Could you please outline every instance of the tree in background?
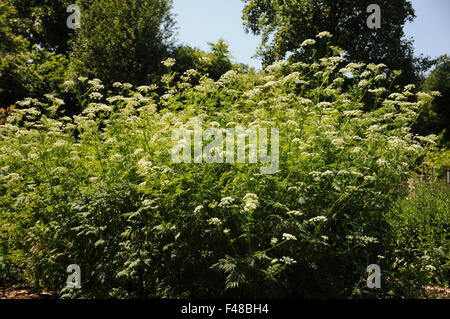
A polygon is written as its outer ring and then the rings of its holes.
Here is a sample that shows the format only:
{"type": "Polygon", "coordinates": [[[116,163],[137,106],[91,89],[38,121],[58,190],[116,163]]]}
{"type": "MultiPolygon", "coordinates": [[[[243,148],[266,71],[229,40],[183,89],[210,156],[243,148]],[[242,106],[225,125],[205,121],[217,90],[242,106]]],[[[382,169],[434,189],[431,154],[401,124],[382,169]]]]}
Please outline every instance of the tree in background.
{"type": "Polygon", "coordinates": [[[349,61],[358,62],[385,63],[390,69],[403,70],[402,76],[398,79],[399,83],[416,82],[418,74],[432,65],[432,60],[425,58],[415,58],[411,40],[404,39],[403,28],[406,22],[411,21],[415,18],[414,10],[409,1],[405,0],[392,1],[388,0],[380,0],[376,2],[381,7],[381,29],[369,29],[367,25],[367,19],[370,14],[366,12],[368,7],[374,1],[370,0],[278,0],[241,0],[246,3],[243,13],[243,18],[246,31],[262,36],[262,42],[258,52],[263,59],[265,65],[284,58],[290,53],[293,60],[301,60],[303,52],[301,46],[302,42],[307,39],[314,39],[317,34],[322,31],[328,31],[334,36],[333,43],[343,48],[349,61]]]}
{"type": "Polygon", "coordinates": [[[221,38],[220,38],[217,43],[209,42],[210,52],[205,52],[197,48],[195,48],[185,45],[178,46],[173,49],[170,55],[176,59],[176,64],[173,68],[174,71],[180,74],[189,69],[196,69],[203,75],[208,74],[210,78],[217,80],[226,72],[237,67],[237,66],[233,64],[231,55],[228,44],[221,38]]]}
{"type": "Polygon", "coordinates": [[[8,105],[14,102],[16,97],[20,97],[26,95],[28,91],[28,87],[32,84],[33,76],[25,64],[30,57],[30,52],[28,51],[29,43],[24,37],[15,33],[15,30],[20,24],[17,11],[10,1],[8,0],[0,2],[0,70],[4,74],[0,79],[0,87],[4,89],[0,94],[0,106],[8,105]]]}
{"type": "Polygon", "coordinates": [[[210,52],[205,52],[198,50],[194,53],[194,68],[198,69],[204,74],[208,74],[209,77],[215,80],[217,80],[225,73],[233,68],[232,57],[228,45],[221,37],[217,43],[209,42],[208,44],[210,47],[210,52]]]}
{"type": "Polygon", "coordinates": [[[15,29],[15,33],[24,36],[33,45],[35,44],[46,50],[66,54],[69,50],[69,40],[73,35],[74,31],[66,27],[66,22],[68,15],[67,11],[67,6],[75,2],[75,0],[10,0],[16,10],[21,23],[15,29]]]}
{"type": "Polygon", "coordinates": [[[0,80],[0,87],[5,88],[0,95],[0,106],[9,105],[26,97],[36,97],[41,96],[46,93],[54,93],[58,92],[64,80],[68,62],[64,54],[58,54],[54,48],[44,49],[36,37],[30,35],[26,37],[21,33],[29,22],[22,14],[16,5],[17,0],[8,0],[0,3],[0,68],[3,72],[3,76],[0,80]],[[29,38],[35,41],[36,42],[30,42],[29,38]]]}
{"type": "Polygon", "coordinates": [[[76,30],[76,36],[71,44],[70,69],[71,76],[75,77],[80,75],[99,78],[107,85],[117,81],[138,84],[150,83],[162,69],[161,61],[167,56],[168,49],[173,32],[174,21],[171,12],[172,0],[104,0],[94,1],[83,0],[78,2],[81,8],[81,28],[76,30]]]}
{"type": "Polygon", "coordinates": [[[422,89],[429,92],[437,91],[440,92],[440,96],[436,97],[432,105],[423,112],[416,123],[415,128],[417,132],[424,135],[429,134],[433,134],[440,135],[440,141],[442,145],[450,144],[450,56],[444,55],[438,58],[436,65],[425,80],[422,89]]]}

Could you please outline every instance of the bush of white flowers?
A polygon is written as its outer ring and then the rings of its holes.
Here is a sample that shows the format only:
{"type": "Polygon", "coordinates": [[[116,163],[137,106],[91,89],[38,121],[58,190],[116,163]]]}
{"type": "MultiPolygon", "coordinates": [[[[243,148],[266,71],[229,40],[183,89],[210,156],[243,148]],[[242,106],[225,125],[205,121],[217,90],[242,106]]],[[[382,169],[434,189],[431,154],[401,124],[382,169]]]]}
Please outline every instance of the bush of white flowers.
{"type": "Polygon", "coordinates": [[[176,82],[170,68],[175,62],[166,63],[169,70],[160,84],[135,88],[130,84],[114,83],[114,92],[107,92],[98,78],[87,82],[86,107],[82,113],[71,118],[57,112],[63,101],[49,94],[41,100],[27,99],[17,103],[15,111],[0,128],[0,229],[2,238],[0,267],[4,274],[13,274],[18,266],[24,278],[42,287],[59,291],[63,297],[235,297],[258,298],[302,297],[307,298],[377,296],[396,292],[390,272],[392,259],[390,231],[384,215],[402,192],[401,184],[434,141],[434,137],[414,136],[410,131],[410,124],[433,98],[425,93],[416,94],[412,85],[393,95],[379,83],[386,83],[385,65],[343,64],[343,59],[337,54],[309,64],[277,62],[256,75],[228,71],[217,82],[190,69],[176,82]],[[200,120],[204,128],[279,128],[279,166],[276,174],[260,174],[260,163],[173,163],[170,153],[176,143],[171,137],[175,128],[191,130],[200,120]],[[384,289],[369,290],[366,286],[366,267],[371,264],[381,265],[384,289]],[[82,282],[79,290],[65,289],[66,267],[72,264],[80,265],[82,282]],[[155,92],[164,88],[164,95],[155,92]]]}

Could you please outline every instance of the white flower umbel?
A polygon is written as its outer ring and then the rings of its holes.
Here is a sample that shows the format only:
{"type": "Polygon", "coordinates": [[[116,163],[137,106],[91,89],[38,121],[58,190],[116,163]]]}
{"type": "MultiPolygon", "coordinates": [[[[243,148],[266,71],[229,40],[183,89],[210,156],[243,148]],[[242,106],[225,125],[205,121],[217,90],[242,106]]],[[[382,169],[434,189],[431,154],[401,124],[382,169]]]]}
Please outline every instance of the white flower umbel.
{"type": "Polygon", "coordinates": [[[218,218],[215,217],[210,219],[209,218],[208,222],[210,225],[214,225],[217,226],[222,224],[222,221],[218,218]]]}
{"type": "Polygon", "coordinates": [[[282,237],[284,241],[285,240],[290,241],[290,240],[294,240],[294,241],[298,239],[293,235],[288,233],[283,233],[282,237]]]}
{"type": "Polygon", "coordinates": [[[326,31],[322,31],[324,32],[321,32],[315,37],[320,38],[331,38],[333,36],[330,32],[326,31]]]}
{"type": "Polygon", "coordinates": [[[310,46],[308,45],[313,45],[317,42],[316,41],[312,39],[308,39],[304,41],[303,41],[301,45],[303,47],[310,46]]]}
{"type": "Polygon", "coordinates": [[[289,257],[285,256],[284,256],[279,260],[282,262],[287,265],[289,265],[297,263],[295,260],[289,257]]]}
{"type": "Polygon", "coordinates": [[[167,60],[161,62],[162,64],[168,68],[169,68],[175,65],[176,61],[176,60],[172,58],[168,58],[167,60]]]}

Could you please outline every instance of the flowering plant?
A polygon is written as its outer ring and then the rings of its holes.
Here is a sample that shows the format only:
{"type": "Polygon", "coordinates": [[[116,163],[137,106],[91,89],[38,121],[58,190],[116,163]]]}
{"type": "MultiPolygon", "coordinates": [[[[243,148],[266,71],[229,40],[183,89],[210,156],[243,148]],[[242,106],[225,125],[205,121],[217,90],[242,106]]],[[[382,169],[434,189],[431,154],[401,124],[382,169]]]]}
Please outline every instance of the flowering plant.
{"type": "MultiPolygon", "coordinates": [[[[403,190],[397,186],[407,177],[416,163],[434,143],[435,137],[416,136],[410,132],[410,124],[433,97],[417,92],[410,85],[401,92],[392,93],[383,87],[385,65],[344,63],[336,50],[335,55],[308,63],[276,62],[257,75],[229,71],[216,81],[205,76],[192,80],[196,70],[188,70],[176,83],[173,71],[163,77],[164,94],[155,93],[156,85],[135,88],[130,84],[114,83],[118,95],[101,93],[103,86],[99,79],[91,80],[83,112],[71,118],[58,114],[58,106],[65,102],[49,95],[45,103],[32,98],[19,102],[7,125],[0,127],[0,226],[12,244],[7,251],[25,261],[24,272],[47,288],[61,289],[67,264],[80,264],[84,280],[80,294],[89,297],[345,297],[388,292],[367,291],[363,284],[367,265],[376,263],[389,270],[392,259],[389,228],[384,215],[403,190]],[[251,163],[173,163],[170,155],[175,143],[170,137],[174,128],[190,130],[200,121],[207,128],[260,127],[279,128],[279,171],[272,175],[262,175],[258,166],[251,163]]],[[[60,293],[67,298],[72,293],[64,288],[60,293]]],[[[169,68],[177,61],[170,60],[164,64],[169,68]]],[[[313,40],[304,44],[313,47],[313,40]]]]}

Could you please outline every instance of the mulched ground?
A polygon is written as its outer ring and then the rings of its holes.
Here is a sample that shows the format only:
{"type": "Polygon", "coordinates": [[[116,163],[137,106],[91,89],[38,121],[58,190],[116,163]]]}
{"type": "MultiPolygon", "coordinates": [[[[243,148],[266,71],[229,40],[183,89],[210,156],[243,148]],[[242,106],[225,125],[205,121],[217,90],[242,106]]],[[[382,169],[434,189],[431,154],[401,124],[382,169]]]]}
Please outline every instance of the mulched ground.
{"type": "MultiPolygon", "coordinates": [[[[31,289],[15,286],[6,288],[0,287],[0,299],[56,299],[57,297],[53,294],[49,292],[39,293],[36,292],[31,289]]],[[[427,286],[424,287],[429,299],[450,299],[450,288],[443,288],[427,286]]]]}
{"type": "Polygon", "coordinates": [[[38,293],[32,289],[20,287],[18,286],[13,286],[11,287],[0,287],[0,299],[53,299],[57,298],[53,294],[48,292],[38,293]]]}
{"type": "Polygon", "coordinates": [[[427,286],[425,287],[424,287],[428,296],[428,298],[433,299],[450,299],[450,289],[448,288],[443,288],[427,286]]]}

